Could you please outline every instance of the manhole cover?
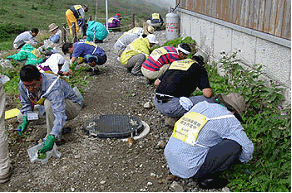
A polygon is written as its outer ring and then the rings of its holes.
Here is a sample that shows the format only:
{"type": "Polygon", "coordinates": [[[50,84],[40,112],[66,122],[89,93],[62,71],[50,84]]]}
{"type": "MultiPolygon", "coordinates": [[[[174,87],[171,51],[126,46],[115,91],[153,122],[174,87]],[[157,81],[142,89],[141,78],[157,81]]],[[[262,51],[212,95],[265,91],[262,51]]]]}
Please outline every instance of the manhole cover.
{"type": "Polygon", "coordinates": [[[142,121],[138,119],[131,116],[121,115],[101,115],[98,119],[94,119],[91,121],[86,121],[84,125],[84,128],[86,132],[90,135],[92,135],[101,138],[126,138],[131,136],[132,134],[132,137],[139,135],[143,130],[143,126],[142,121]]]}

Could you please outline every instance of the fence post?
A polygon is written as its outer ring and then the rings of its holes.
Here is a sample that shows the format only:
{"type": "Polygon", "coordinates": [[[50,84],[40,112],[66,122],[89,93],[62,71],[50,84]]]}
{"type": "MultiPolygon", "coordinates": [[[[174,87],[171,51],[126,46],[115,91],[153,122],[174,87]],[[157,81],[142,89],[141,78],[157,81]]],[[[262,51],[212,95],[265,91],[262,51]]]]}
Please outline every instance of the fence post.
{"type": "Polygon", "coordinates": [[[62,23],[62,32],[61,36],[62,34],[61,41],[62,43],[66,43],[66,24],[64,23],[62,23]]]}
{"type": "Polygon", "coordinates": [[[133,14],[132,21],[133,29],[135,26],[135,14],[133,14]]]}
{"type": "Polygon", "coordinates": [[[76,27],[75,22],[72,22],[72,27],[73,37],[72,41],[73,43],[77,42],[77,38],[76,27]]]}

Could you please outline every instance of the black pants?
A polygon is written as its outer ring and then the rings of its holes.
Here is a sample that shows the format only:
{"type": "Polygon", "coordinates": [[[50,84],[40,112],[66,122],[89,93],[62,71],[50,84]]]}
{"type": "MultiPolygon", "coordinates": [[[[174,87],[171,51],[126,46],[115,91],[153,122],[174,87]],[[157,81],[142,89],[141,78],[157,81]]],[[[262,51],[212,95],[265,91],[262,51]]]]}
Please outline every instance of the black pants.
{"type": "Polygon", "coordinates": [[[216,145],[210,148],[210,149],[205,160],[205,161],[193,178],[202,178],[200,177],[207,178],[211,178],[219,176],[222,172],[228,169],[239,157],[241,153],[242,149],[241,145],[240,145],[236,142],[234,140],[224,139],[223,141],[216,145]]]}

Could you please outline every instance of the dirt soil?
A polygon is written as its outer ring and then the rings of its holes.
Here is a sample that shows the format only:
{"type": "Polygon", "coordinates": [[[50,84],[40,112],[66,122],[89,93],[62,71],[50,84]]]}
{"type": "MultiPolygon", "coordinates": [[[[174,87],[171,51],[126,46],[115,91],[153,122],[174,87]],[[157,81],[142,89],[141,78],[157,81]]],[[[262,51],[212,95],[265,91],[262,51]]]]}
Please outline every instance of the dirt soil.
{"type": "MultiPolygon", "coordinates": [[[[172,129],[164,127],[164,117],[155,108],[152,101],[154,95],[155,87],[146,84],[146,78],[130,75],[126,70],[117,60],[112,48],[115,41],[123,32],[112,32],[106,40],[98,45],[106,51],[108,58],[107,63],[99,67],[101,73],[91,79],[88,72],[84,72],[84,78],[88,79],[90,83],[84,94],[85,106],[76,118],[66,123],[66,127],[71,127],[73,131],[61,137],[66,140],[65,144],[58,146],[58,151],[62,153],[60,158],[51,157],[47,163],[35,162],[31,163],[26,150],[35,145],[35,141],[45,136],[46,132],[45,125],[30,124],[24,136],[19,136],[14,130],[19,124],[14,118],[4,121],[9,134],[9,147],[13,170],[10,181],[0,186],[0,191],[18,192],[91,192],[95,191],[116,192],[133,192],[148,191],[152,192],[195,191],[207,191],[198,189],[196,181],[189,179],[179,179],[174,182],[169,182],[165,179],[170,173],[163,152],[164,147],[172,133],[172,129]],[[133,116],[147,123],[150,127],[150,133],[144,138],[137,140],[137,143],[130,147],[128,143],[118,139],[102,139],[87,135],[83,128],[84,122],[105,114],[116,114],[133,116]],[[151,108],[144,108],[144,104],[148,102],[152,104],[151,108]]],[[[156,34],[161,46],[166,40],[166,31],[157,31],[156,34]]],[[[6,111],[10,109],[12,101],[7,97],[6,111]]],[[[228,191],[228,189],[215,191],[228,191]]]]}

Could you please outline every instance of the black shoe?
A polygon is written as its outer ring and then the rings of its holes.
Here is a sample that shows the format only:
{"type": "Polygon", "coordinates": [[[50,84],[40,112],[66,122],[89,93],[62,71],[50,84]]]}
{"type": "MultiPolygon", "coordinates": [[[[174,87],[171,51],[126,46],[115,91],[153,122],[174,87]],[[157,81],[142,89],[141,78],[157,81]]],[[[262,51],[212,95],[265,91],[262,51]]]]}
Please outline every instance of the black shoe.
{"type": "Polygon", "coordinates": [[[225,180],[227,179],[216,177],[218,178],[209,179],[211,178],[207,179],[206,178],[204,179],[198,179],[199,184],[199,188],[204,189],[219,189],[224,187],[228,184],[228,180],[225,180]]]}
{"type": "Polygon", "coordinates": [[[103,43],[103,40],[95,40],[95,43],[103,43]]]}
{"type": "Polygon", "coordinates": [[[146,84],[150,85],[154,84],[155,80],[156,79],[148,79],[147,77],[146,84]]]}
{"type": "Polygon", "coordinates": [[[98,75],[100,73],[99,69],[94,69],[90,75],[91,76],[98,75]]]}
{"type": "Polygon", "coordinates": [[[88,72],[92,72],[94,70],[91,68],[87,69],[84,71],[88,72]]]}
{"type": "Polygon", "coordinates": [[[142,76],[144,75],[140,72],[138,73],[133,74],[135,73],[131,73],[132,75],[137,76],[142,76]]]}
{"type": "Polygon", "coordinates": [[[128,68],[127,69],[127,73],[131,73],[131,72],[133,68],[134,67],[130,67],[128,68]]]}

